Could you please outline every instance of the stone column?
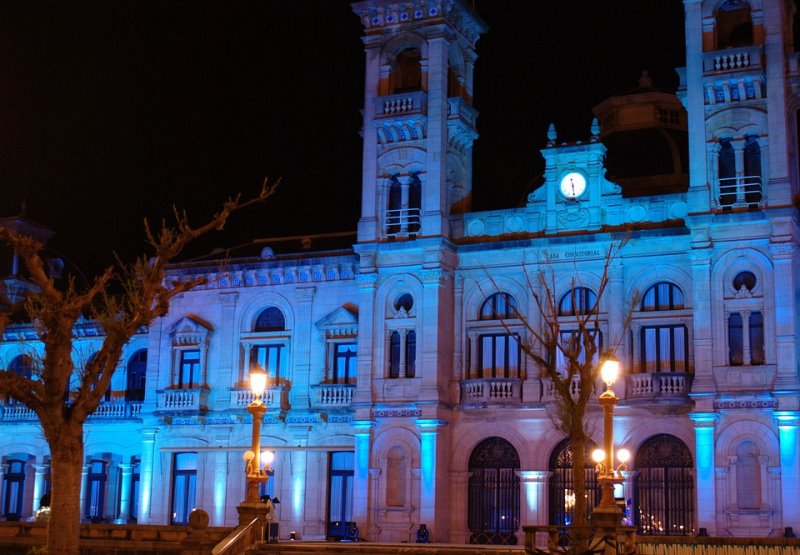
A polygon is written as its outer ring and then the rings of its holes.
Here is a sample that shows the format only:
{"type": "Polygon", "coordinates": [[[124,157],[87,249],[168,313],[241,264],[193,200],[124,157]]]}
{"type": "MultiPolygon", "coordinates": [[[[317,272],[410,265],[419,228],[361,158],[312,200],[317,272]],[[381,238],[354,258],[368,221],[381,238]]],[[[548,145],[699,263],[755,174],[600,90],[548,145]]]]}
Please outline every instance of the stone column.
{"type": "Polygon", "coordinates": [[[450,518],[449,535],[447,541],[455,544],[465,544],[469,543],[469,532],[467,524],[468,490],[468,483],[471,472],[450,472],[449,478],[451,493],[451,502],[449,514],[450,518]]]}
{"type": "MultiPolygon", "coordinates": [[[[686,55],[686,73],[687,91],[684,105],[690,115],[688,123],[689,151],[695,153],[703,153],[705,145],[705,126],[704,109],[705,105],[703,85],[703,33],[702,0],[684,0],[685,19],[686,55]]],[[[688,205],[698,212],[703,212],[709,209],[709,199],[707,186],[708,178],[706,171],[706,158],[702,155],[690,157],[690,187],[688,205]]]]}
{"type": "MultiPolygon", "coordinates": [[[[777,365],[777,375],[774,389],[794,389],[798,388],[797,362],[796,312],[783,302],[773,306],[766,306],[764,313],[765,317],[770,313],[774,314],[775,324],[776,357],[774,361],[777,365]]],[[[773,279],[775,300],[786,300],[794,298],[797,280],[795,276],[794,263],[796,248],[792,243],[779,243],[770,245],[770,250],[774,266],[773,279]]],[[[765,333],[767,328],[765,321],[765,333]]],[[[767,362],[774,362],[768,359],[767,362]]]]}
{"type": "Polygon", "coordinates": [[[742,353],[742,364],[747,366],[751,365],[750,326],[749,322],[751,313],[751,311],[741,311],[740,315],[742,322],[743,346],[742,353]]]}
{"type": "Polygon", "coordinates": [[[718,415],[714,413],[690,413],[690,418],[694,421],[696,448],[696,479],[697,483],[696,496],[697,518],[698,528],[705,528],[710,536],[716,535],[716,497],[714,455],[715,443],[714,431],[718,415]]]}
{"type": "Polygon", "coordinates": [[[520,479],[520,484],[521,492],[520,496],[521,518],[520,526],[541,525],[548,525],[548,480],[553,473],[550,471],[543,471],[530,470],[515,472],[520,479]]]}
{"type": "Polygon", "coordinates": [[[378,525],[378,519],[377,515],[380,502],[378,496],[380,489],[381,468],[370,468],[368,471],[370,505],[368,525],[366,527],[369,537],[372,541],[380,541],[381,530],[378,525]]]}
{"type": "MultiPolygon", "coordinates": [[[[690,348],[694,351],[695,375],[692,386],[692,392],[708,392],[715,391],[716,386],[712,371],[713,365],[713,349],[711,318],[694,318],[692,324],[694,329],[693,342],[690,348]]],[[[710,316],[713,314],[710,289],[710,250],[704,248],[691,251],[694,314],[705,314],[710,316]]]]}
{"type": "Polygon", "coordinates": [[[798,454],[798,421],[800,417],[800,413],[792,411],[781,411],[775,413],[779,431],[781,474],[780,482],[781,498],[783,502],[782,510],[784,527],[791,526],[796,530],[800,530],[800,481],[800,458],[798,454]]]}
{"type": "Polygon", "coordinates": [[[158,428],[145,428],[142,432],[142,445],[140,467],[139,500],[139,508],[137,512],[138,516],[137,522],[140,524],[152,524],[151,519],[152,500],[153,490],[154,466],[156,462],[155,457],[155,450],[156,436],[158,432],[158,428]]]}
{"type": "MultiPolygon", "coordinates": [[[[377,333],[373,326],[376,321],[382,322],[382,312],[379,318],[373,318],[374,309],[374,298],[377,287],[378,273],[368,273],[366,274],[358,274],[356,278],[359,290],[359,312],[361,316],[358,322],[358,357],[357,386],[352,399],[353,405],[364,405],[363,417],[359,412],[357,418],[369,418],[369,407],[372,402],[372,377],[374,372],[375,377],[381,378],[385,376],[384,369],[374,369],[376,354],[380,349],[380,345],[375,345],[375,341],[380,339],[382,332],[377,333]]],[[[362,255],[362,264],[366,263],[370,256],[362,255]]],[[[388,346],[384,352],[388,353],[388,346]]]]}
{"type": "MultiPolygon", "coordinates": [[[[44,478],[49,465],[33,464],[34,473],[33,502],[33,514],[42,507],[40,503],[44,488],[44,478]]],[[[0,486],[3,486],[3,478],[2,476],[3,472],[0,468],[0,486]]]]}
{"type": "Polygon", "coordinates": [[[297,317],[294,325],[295,329],[293,337],[293,362],[294,370],[292,376],[291,402],[292,408],[306,409],[310,406],[309,389],[309,383],[311,367],[311,332],[313,324],[312,319],[312,306],[316,290],[314,286],[299,287],[295,290],[297,302],[297,317]]]}
{"type": "MultiPolygon", "coordinates": [[[[368,530],[372,523],[369,517],[369,490],[370,482],[369,478],[370,456],[370,444],[371,434],[374,424],[371,420],[354,421],[355,450],[353,496],[353,519],[362,530],[368,530]]],[[[369,539],[373,539],[370,535],[369,539]]]]}
{"type": "Polygon", "coordinates": [[[80,493],[80,506],[79,513],[82,522],[85,515],[86,500],[85,500],[87,485],[87,479],[91,466],[84,464],[82,468],[81,478],[80,493]]]}
{"type": "Polygon", "coordinates": [[[438,448],[443,439],[440,430],[447,423],[441,420],[433,419],[418,419],[417,424],[420,434],[421,445],[420,450],[420,490],[419,513],[420,523],[426,523],[431,533],[431,542],[443,541],[447,520],[444,508],[448,506],[447,499],[446,469],[444,467],[444,453],[438,448]]]}
{"type": "Polygon", "coordinates": [[[407,344],[408,334],[409,330],[405,329],[399,331],[400,344],[399,363],[399,372],[398,377],[403,378],[407,377],[407,344]]]}
{"type": "MultiPolygon", "coordinates": [[[[219,297],[221,315],[220,326],[215,334],[215,338],[219,343],[219,353],[215,362],[213,381],[217,387],[222,386],[226,388],[226,394],[217,396],[215,404],[218,410],[227,410],[231,405],[230,395],[232,394],[227,388],[237,383],[239,379],[238,367],[235,367],[234,361],[238,361],[239,345],[235,343],[236,333],[238,323],[235,317],[235,311],[238,292],[220,292],[219,297]]],[[[212,518],[212,523],[216,525],[212,518]]]]}
{"type": "Polygon", "coordinates": [[[126,524],[130,519],[130,497],[132,481],[132,475],[133,465],[124,463],[118,465],[121,472],[121,483],[120,500],[119,513],[117,519],[113,522],[116,524],[126,524]]]}

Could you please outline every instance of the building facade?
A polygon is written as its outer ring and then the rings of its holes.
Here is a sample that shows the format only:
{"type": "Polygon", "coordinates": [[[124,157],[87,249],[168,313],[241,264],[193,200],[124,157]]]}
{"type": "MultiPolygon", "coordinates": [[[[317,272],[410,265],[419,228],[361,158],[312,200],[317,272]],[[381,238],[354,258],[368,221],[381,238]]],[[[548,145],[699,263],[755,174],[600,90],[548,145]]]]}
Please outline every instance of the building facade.
{"type": "MultiPolygon", "coordinates": [[[[547,293],[535,278],[543,272],[551,282],[565,342],[577,313],[599,303],[600,346],[622,358],[625,376],[613,386],[621,400],[614,417],[616,442],[634,454],[619,495],[641,533],[767,536],[800,529],[798,328],[797,123],[800,71],[792,43],[793,3],[782,0],[685,0],[686,61],[677,95],[654,90],[645,74],[638,88],[599,104],[584,142],[560,143],[555,125],[544,136],[545,179],[520,208],[472,212],[472,146],[478,135],[472,100],[476,42],[487,27],[463,2],[368,0],[352,5],[363,24],[366,56],[362,206],[355,245],[344,249],[280,254],[173,266],[174,276],[205,276],[208,284],[175,299],[168,314],[130,342],[105,401],[87,424],[82,514],[91,521],[185,524],[193,507],[208,510],[212,525],[234,525],[245,485],[243,453],[250,445],[248,370],[261,365],[271,377],[260,441],[276,455],[264,494],[276,497],[281,536],[325,537],[335,522],[356,522],[361,536],[374,541],[412,541],[423,523],[434,542],[513,543],[521,539],[521,525],[569,523],[573,501],[569,441],[554,429],[554,387],[519,347],[532,339],[524,324],[542,325],[535,297],[547,293]],[[608,287],[598,295],[608,248],[623,245],[608,267],[608,287]]],[[[31,517],[48,487],[50,453],[31,411],[7,398],[0,409],[1,511],[6,519],[31,517]]],[[[14,325],[4,334],[0,357],[7,371],[30,372],[38,347],[32,328],[14,325]]],[[[103,332],[88,321],[77,328],[76,368],[95,353],[103,332]]],[[[593,441],[602,442],[599,410],[591,410],[593,441]]],[[[595,495],[594,470],[587,467],[590,497],[595,495]]]]}

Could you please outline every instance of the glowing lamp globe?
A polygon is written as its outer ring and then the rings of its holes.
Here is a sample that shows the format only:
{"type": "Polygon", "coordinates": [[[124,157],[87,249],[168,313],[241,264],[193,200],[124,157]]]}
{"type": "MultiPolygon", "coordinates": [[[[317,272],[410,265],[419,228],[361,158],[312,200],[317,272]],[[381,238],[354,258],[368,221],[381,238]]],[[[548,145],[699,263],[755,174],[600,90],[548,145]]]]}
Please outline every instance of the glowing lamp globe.
{"type": "Polygon", "coordinates": [[[612,355],[609,355],[602,364],[601,373],[602,380],[610,387],[617,379],[620,369],[620,361],[612,355]]]}
{"type": "Polygon", "coordinates": [[[264,464],[269,465],[273,462],[275,456],[274,452],[267,450],[268,451],[263,451],[261,455],[261,459],[264,464]]]}
{"type": "Polygon", "coordinates": [[[264,392],[266,388],[267,373],[263,369],[255,368],[251,369],[249,378],[251,390],[256,397],[260,397],[264,392]]]}
{"type": "Polygon", "coordinates": [[[595,449],[592,453],[592,459],[593,459],[595,463],[600,463],[604,461],[605,459],[605,454],[604,450],[597,448],[599,449],[595,449]]]}
{"type": "Polygon", "coordinates": [[[631,458],[631,454],[629,450],[624,448],[623,448],[617,451],[617,457],[620,462],[624,464],[628,462],[631,458]]]}

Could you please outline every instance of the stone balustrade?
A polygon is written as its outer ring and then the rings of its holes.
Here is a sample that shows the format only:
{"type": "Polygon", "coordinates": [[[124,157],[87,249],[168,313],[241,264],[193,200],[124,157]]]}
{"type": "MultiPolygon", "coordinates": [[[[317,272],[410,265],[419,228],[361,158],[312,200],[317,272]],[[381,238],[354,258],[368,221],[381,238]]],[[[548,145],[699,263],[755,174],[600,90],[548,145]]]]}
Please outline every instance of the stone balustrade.
{"type": "Polygon", "coordinates": [[[410,92],[390,95],[376,99],[376,116],[381,117],[392,116],[398,114],[425,113],[427,110],[427,94],[422,91],[414,91],[410,92]]]}
{"type": "Polygon", "coordinates": [[[463,380],[461,383],[461,404],[508,404],[521,402],[521,380],[513,378],[489,378],[485,379],[477,379],[463,380]]]}
{"type": "Polygon", "coordinates": [[[759,69],[763,67],[762,62],[763,46],[758,45],[727,49],[723,51],[716,51],[706,52],[703,57],[703,68],[706,75],[739,70],[752,69],[759,69]]]}
{"type": "Polygon", "coordinates": [[[157,391],[157,410],[174,412],[179,411],[194,411],[205,410],[208,391],[204,389],[172,389],[157,391]]]}
{"type": "Polygon", "coordinates": [[[660,373],[655,372],[649,373],[632,374],[626,377],[627,383],[626,399],[644,399],[665,398],[686,397],[690,391],[692,374],[675,372],[660,373]]]}
{"type": "Polygon", "coordinates": [[[318,384],[310,386],[311,396],[311,404],[312,408],[320,409],[327,408],[345,408],[351,405],[352,399],[356,386],[355,384],[318,384]]]}
{"type": "MultiPolygon", "coordinates": [[[[230,409],[246,409],[256,398],[252,391],[248,388],[231,388],[230,405],[230,409]]],[[[269,409],[278,409],[282,408],[282,401],[284,397],[285,389],[284,385],[277,385],[264,391],[260,398],[261,402],[269,409]]]]}

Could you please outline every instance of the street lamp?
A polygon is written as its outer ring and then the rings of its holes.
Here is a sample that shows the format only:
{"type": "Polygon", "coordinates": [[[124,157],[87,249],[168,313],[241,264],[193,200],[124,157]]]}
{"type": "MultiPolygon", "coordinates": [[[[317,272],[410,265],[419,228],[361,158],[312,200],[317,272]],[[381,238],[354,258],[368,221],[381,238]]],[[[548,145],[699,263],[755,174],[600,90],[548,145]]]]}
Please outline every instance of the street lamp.
{"type": "Polygon", "coordinates": [[[620,370],[620,361],[612,355],[607,355],[601,367],[601,377],[606,386],[606,390],[599,396],[598,400],[603,409],[604,415],[604,449],[598,449],[593,452],[592,457],[595,462],[601,489],[601,500],[595,512],[617,514],[618,510],[614,499],[614,484],[624,481],[622,472],[627,470],[626,463],[630,457],[630,453],[625,449],[621,449],[617,455],[620,464],[615,470],[614,465],[613,410],[619,401],[611,387],[618,377],[620,370]]]}
{"type": "Polygon", "coordinates": [[[267,372],[260,368],[253,368],[250,372],[250,387],[254,397],[252,402],[248,406],[247,410],[252,416],[252,436],[251,449],[245,452],[244,457],[246,464],[246,494],[244,503],[257,505],[260,501],[260,487],[268,478],[266,470],[273,458],[264,456],[265,464],[263,468],[261,464],[260,441],[260,433],[261,421],[267,409],[260,399],[266,388],[267,372]]]}

